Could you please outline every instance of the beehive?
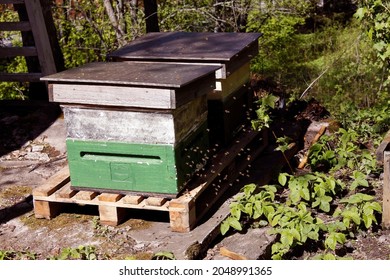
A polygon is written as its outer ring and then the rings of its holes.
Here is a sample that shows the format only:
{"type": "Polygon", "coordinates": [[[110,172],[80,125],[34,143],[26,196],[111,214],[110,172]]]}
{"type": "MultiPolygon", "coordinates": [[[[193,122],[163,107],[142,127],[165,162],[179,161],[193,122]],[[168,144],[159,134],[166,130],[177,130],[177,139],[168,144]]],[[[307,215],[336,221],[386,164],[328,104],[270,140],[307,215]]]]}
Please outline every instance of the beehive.
{"type": "Polygon", "coordinates": [[[127,45],[113,52],[109,56],[112,61],[160,61],[183,64],[187,63],[220,66],[215,72],[215,89],[207,94],[209,111],[208,125],[210,129],[210,137],[213,144],[229,145],[234,137],[248,118],[252,95],[249,88],[250,70],[250,60],[258,54],[258,40],[261,34],[257,33],[210,33],[174,32],[160,32],[156,33],[149,33],[131,42],[127,45]]]}
{"type": "Polygon", "coordinates": [[[68,161],[72,188],[79,190],[85,189],[127,193],[129,192],[161,194],[174,197],[184,188],[185,184],[204,162],[205,153],[209,146],[206,120],[207,112],[207,94],[215,88],[215,72],[219,66],[163,63],[127,62],[113,62],[107,63],[99,62],[86,65],[48,76],[43,79],[48,82],[51,101],[59,102],[62,106],[67,127],[67,145],[68,161]]]}

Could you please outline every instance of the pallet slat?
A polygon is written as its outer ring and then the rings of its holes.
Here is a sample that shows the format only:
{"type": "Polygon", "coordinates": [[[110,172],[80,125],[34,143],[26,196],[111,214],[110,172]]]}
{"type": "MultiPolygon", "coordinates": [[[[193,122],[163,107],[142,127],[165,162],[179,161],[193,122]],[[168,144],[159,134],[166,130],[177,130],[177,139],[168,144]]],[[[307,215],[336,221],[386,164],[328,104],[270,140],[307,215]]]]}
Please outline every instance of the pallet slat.
{"type": "Polygon", "coordinates": [[[123,196],[124,195],[118,194],[112,194],[104,193],[100,195],[99,194],[98,199],[99,201],[116,202],[120,200],[123,196]]]}
{"type": "Polygon", "coordinates": [[[85,201],[89,201],[93,199],[99,195],[99,193],[91,191],[80,191],[73,197],[76,199],[85,201]]]}
{"type": "Polygon", "coordinates": [[[41,186],[33,190],[33,196],[41,196],[45,197],[49,196],[61,188],[70,181],[69,172],[69,168],[66,166],[56,173],[41,186]]]}
{"type": "Polygon", "coordinates": [[[58,191],[55,194],[56,198],[70,198],[74,196],[77,192],[76,190],[72,190],[71,187],[70,182],[67,183],[67,184],[58,191]]]}
{"type": "Polygon", "coordinates": [[[144,197],[143,196],[127,195],[126,196],[122,198],[122,202],[126,204],[130,204],[137,205],[141,203],[144,199],[144,197]]]}

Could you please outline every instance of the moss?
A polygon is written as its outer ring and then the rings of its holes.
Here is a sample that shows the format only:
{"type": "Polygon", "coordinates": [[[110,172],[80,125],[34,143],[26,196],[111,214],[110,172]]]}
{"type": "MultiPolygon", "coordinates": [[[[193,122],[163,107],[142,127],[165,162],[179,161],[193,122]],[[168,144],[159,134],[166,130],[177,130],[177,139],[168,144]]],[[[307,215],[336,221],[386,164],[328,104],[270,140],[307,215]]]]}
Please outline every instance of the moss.
{"type": "Polygon", "coordinates": [[[133,230],[142,230],[150,228],[152,225],[152,223],[151,222],[139,219],[130,219],[125,222],[119,225],[118,228],[127,227],[129,227],[133,230]]]}
{"type": "Polygon", "coordinates": [[[11,186],[13,187],[8,187],[4,189],[0,189],[0,207],[9,207],[23,200],[32,193],[32,187],[24,186],[11,186]]]}
{"type": "Polygon", "coordinates": [[[73,224],[77,224],[84,223],[93,221],[91,216],[85,215],[78,215],[65,213],[61,213],[61,214],[50,220],[44,219],[38,219],[34,217],[36,216],[30,215],[26,215],[21,217],[21,221],[27,226],[31,229],[36,230],[44,227],[50,230],[64,228],[64,225],[69,226],[73,224]]]}
{"type": "Polygon", "coordinates": [[[2,190],[0,190],[0,198],[4,199],[8,199],[18,197],[24,197],[32,193],[32,187],[26,186],[13,186],[2,190]]]}

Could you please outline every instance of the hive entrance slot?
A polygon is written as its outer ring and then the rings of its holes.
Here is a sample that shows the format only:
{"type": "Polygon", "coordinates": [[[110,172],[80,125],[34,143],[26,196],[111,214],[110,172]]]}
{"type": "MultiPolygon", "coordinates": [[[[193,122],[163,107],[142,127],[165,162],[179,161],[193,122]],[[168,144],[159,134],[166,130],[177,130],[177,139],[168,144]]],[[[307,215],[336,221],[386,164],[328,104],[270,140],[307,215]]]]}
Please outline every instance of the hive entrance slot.
{"type": "Polygon", "coordinates": [[[158,156],[147,155],[125,154],[104,153],[94,152],[82,152],[81,151],[80,156],[83,160],[102,161],[114,162],[135,163],[156,164],[160,164],[162,161],[160,157],[158,156]]]}

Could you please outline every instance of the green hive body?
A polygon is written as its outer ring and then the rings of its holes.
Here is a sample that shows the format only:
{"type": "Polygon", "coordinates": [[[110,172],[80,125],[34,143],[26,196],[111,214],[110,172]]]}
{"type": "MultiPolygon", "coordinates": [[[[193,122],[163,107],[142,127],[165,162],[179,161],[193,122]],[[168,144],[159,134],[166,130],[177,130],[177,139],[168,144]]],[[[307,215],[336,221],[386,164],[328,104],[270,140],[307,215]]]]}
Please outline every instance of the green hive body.
{"type": "Polygon", "coordinates": [[[208,147],[208,137],[205,124],[200,129],[176,146],[167,144],[141,144],[117,142],[66,139],[69,167],[71,175],[71,184],[74,189],[97,189],[108,192],[113,191],[127,193],[148,193],[176,195],[183,189],[184,185],[193,175],[198,167],[204,163],[205,153],[208,147]]]}

